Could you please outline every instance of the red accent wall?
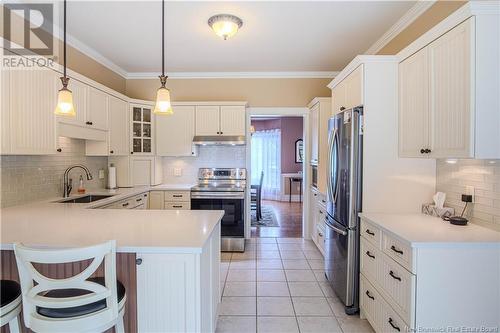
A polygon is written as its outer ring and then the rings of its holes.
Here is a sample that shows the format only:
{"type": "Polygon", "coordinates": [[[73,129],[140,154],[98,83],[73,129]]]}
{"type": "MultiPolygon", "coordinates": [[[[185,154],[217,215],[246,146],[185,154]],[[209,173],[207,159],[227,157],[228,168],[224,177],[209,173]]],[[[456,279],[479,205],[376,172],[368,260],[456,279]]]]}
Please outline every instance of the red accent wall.
{"type": "Polygon", "coordinates": [[[256,131],[275,129],[281,129],[281,173],[293,173],[302,171],[302,163],[295,163],[295,141],[303,137],[303,117],[281,117],[281,118],[261,120],[256,119],[252,119],[251,123],[255,128],[256,131]]]}

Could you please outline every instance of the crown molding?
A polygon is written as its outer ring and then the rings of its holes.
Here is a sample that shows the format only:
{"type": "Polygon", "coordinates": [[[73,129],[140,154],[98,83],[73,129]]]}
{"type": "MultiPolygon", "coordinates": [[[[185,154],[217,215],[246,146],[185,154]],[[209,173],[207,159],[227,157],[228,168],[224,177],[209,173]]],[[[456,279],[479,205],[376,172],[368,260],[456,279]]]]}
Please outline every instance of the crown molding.
{"type": "MultiPolygon", "coordinates": [[[[270,78],[333,78],[340,72],[334,71],[295,71],[291,72],[174,72],[166,73],[170,79],[221,79],[225,78],[230,79],[238,79],[253,78],[255,79],[270,78]]],[[[154,79],[158,78],[159,72],[135,72],[127,74],[126,79],[154,79]]]]}
{"type": "Polygon", "coordinates": [[[385,46],[395,37],[401,32],[405,29],[434,4],[437,0],[420,0],[411,8],[390,28],[383,34],[381,38],[376,41],[364,54],[375,54],[379,51],[385,46]]]}

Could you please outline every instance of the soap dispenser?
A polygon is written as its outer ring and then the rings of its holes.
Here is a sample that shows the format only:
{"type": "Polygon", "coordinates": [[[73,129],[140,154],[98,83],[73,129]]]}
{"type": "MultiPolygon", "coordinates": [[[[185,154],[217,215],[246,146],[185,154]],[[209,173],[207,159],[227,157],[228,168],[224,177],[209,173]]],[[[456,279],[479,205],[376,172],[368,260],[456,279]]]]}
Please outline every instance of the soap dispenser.
{"type": "Polygon", "coordinates": [[[77,190],[79,194],[84,194],[85,192],[85,190],[83,182],[83,177],[81,174],[79,180],[79,185],[78,190],[77,190]]]}

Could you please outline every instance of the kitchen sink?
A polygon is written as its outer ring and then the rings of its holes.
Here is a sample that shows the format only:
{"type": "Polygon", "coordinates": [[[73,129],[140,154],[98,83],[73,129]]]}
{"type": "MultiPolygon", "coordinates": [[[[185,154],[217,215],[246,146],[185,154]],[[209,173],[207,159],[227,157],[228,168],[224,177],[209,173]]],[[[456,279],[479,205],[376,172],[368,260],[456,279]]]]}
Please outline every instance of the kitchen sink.
{"type": "Polygon", "coordinates": [[[113,195],[85,195],[85,196],[74,198],[58,201],[56,202],[61,203],[89,203],[108,198],[112,196],[113,195]]]}

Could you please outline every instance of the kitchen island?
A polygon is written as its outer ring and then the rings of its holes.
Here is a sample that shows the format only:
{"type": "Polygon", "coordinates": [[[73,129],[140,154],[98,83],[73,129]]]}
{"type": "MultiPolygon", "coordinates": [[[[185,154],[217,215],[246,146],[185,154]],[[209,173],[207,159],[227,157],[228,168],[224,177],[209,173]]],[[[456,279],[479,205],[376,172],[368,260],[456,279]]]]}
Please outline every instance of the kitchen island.
{"type": "MultiPolygon", "coordinates": [[[[196,332],[215,331],[220,294],[219,275],[220,249],[220,222],[224,211],[199,211],[112,209],[93,209],[136,195],[145,194],[155,188],[143,187],[113,191],[102,191],[94,194],[113,194],[113,196],[93,203],[58,203],[56,199],[1,209],[1,278],[18,280],[17,271],[12,245],[17,241],[29,246],[58,248],[87,246],[113,239],[117,241],[117,277],[125,285],[127,296],[125,319],[125,332],[196,332]]],[[[89,263],[78,263],[39,268],[43,274],[59,278],[74,275],[89,263]]]]}

